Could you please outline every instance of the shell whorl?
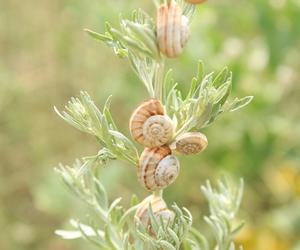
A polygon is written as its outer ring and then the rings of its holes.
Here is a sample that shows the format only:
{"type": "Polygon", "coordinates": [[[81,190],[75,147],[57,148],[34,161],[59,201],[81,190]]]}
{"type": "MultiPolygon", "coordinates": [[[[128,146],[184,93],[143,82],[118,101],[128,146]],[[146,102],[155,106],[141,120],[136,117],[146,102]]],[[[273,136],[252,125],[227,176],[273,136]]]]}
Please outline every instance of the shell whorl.
{"type": "Polygon", "coordinates": [[[161,217],[166,220],[170,220],[174,217],[174,213],[168,209],[166,204],[164,200],[161,197],[153,195],[151,195],[147,197],[139,204],[137,209],[135,215],[147,229],[151,231],[150,226],[151,225],[149,216],[148,211],[149,206],[151,205],[152,210],[157,220],[160,216],[161,217]]]}
{"type": "Polygon", "coordinates": [[[170,3],[161,5],[158,10],[157,15],[157,40],[160,51],[166,56],[171,58],[177,56],[182,53],[183,48],[187,42],[190,35],[188,23],[188,18],[182,14],[181,7],[174,2],[175,1],[170,1],[170,3]]]}
{"type": "Polygon", "coordinates": [[[207,137],[203,134],[199,132],[190,132],[182,135],[177,138],[175,143],[176,151],[185,155],[196,154],[202,151],[207,147],[208,143],[207,137]]]}
{"type": "Polygon", "coordinates": [[[129,125],[131,134],[134,140],[146,147],[152,148],[161,146],[167,143],[172,139],[174,130],[172,120],[168,116],[164,115],[164,109],[159,100],[151,99],[144,102],[140,105],[136,109],[133,113],[130,119],[129,125]]]}
{"type": "Polygon", "coordinates": [[[178,175],[180,166],[179,162],[175,156],[171,155],[171,149],[167,146],[161,146],[163,147],[148,149],[150,148],[146,148],[143,152],[140,158],[138,169],[138,180],[147,190],[152,191],[163,189],[165,188],[174,182],[178,175]]]}

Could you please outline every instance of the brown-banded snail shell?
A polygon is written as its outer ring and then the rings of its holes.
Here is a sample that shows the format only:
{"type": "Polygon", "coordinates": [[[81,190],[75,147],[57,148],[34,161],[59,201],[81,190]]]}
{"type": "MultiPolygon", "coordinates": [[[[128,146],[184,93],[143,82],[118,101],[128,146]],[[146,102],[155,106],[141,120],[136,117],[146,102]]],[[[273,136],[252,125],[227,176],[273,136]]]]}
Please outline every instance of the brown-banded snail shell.
{"type": "Polygon", "coordinates": [[[172,120],[168,116],[164,114],[164,109],[160,101],[156,99],[151,99],[144,102],[140,105],[136,109],[133,113],[130,119],[129,125],[131,134],[134,140],[146,147],[152,148],[161,146],[167,143],[172,139],[174,130],[172,120]]]}
{"type": "Polygon", "coordinates": [[[151,195],[147,197],[139,204],[134,217],[138,218],[145,227],[147,229],[152,233],[153,233],[150,227],[151,223],[148,211],[150,205],[156,219],[159,220],[160,216],[163,220],[169,221],[167,220],[172,220],[174,217],[174,213],[170,210],[168,209],[166,204],[164,200],[161,197],[153,195],[151,195]]]}
{"type": "Polygon", "coordinates": [[[199,132],[190,132],[183,134],[177,138],[176,139],[175,143],[176,151],[185,155],[196,154],[202,151],[207,147],[208,143],[207,137],[203,134],[199,132]]]}
{"type": "Polygon", "coordinates": [[[190,35],[189,28],[188,24],[189,22],[188,18],[182,14],[182,10],[180,6],[176,4],[174,0],[171,0],[168,4],[164,4],[159,7],[157,14],[157,40],[160,51],[166,56],[171,58],[177,56],[182,53],[183,48],[187,42],[190,35]]]}
{"type": "Polygon", "coordinates": [[[171,155],[171,149],[167,146],[163,146],[156,148],[146,148],[140,157],[138,169],[138,180],[147,190],[152,191],[163,189],[165,188],[175,181],[179,173],[180,165],[178,160],[175,156],[171,155]]]}
{"type": "Polygon", "coordinates": [[[186,2],[193,4],[200,4],[206,1],[207,0],[186,0],[186,2]]]}

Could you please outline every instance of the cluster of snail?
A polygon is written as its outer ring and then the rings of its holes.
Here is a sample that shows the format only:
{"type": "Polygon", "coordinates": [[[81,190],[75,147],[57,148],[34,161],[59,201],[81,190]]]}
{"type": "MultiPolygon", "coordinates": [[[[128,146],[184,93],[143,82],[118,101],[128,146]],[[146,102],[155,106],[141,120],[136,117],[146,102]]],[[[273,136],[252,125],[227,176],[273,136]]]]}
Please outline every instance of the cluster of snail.
{"type": "Polygon", "coordinates": [[[146,147],[140,156],[138,168],[138,180],[147,190],[152,191],[160,190],[165,188],[175,181],[179,173],[180,166],[177,157],[172,154],[172,149],[179,153],[187,155],[192,154],[197,154],[206,148],[208,143],[206,136],[198,132],[187,132],[173,139],[175,127],[174,129],[173,121],[165,113],[164,108],[160,101],[156,99],[151,99],[144,102],[137,107],[130,118],[129,125],[131,135],[135,141],[146,147]]]}
{"type": "MultiPolygon", "coordinates": [[[[157,191],[165,188],[174,182],[179,173],[180,165],[177,157],[172,154],[172,150],[185,155],[196,154],[202,151],[207,147],[208,143],[206,136],[199,132],[190,132],[184,133],[176,138],[174,138],[174,125],[172,120],[165,113],[164,108],[160,101],[156,99],[151,99],[144,102],[137,107],[131,116],[129,124],[131,134],[134,140],[145,147],[140,157],[137,170],[138,179],[143,187],[150,191],[157,191]]],[[[161,197],[152,195],[141,202],[137,210],[136,215],[147,228],[150,222],[148,211],[149,204],[151,204],[154,215],[168,220],[173,217],[173,212],[169,210],[161,197]]]]}
{"type": "MultiPolygon", "coordinates": [[[[167,116],[161,102],[156,99],[151,99],[144,102],[136,108],[131,117],[129,122],[130,132],[134,140],[145,147],[140,157],[137,170],[138,179],[142,186],[148,190],[154,192],[165,188],[174,182],[179,173],[180,165],[177,157],[172,154],[172,150],[185,155],[196,154],[204,150],[207,146],[208,142],[206,136],[198,132],[190,132],[182,134],[174,138],[175,127],[172,119],[167,116]]],[[[176,57],[181,53],[189,38],[189,22],[188,17],[184,16],[181,7],[173,0],[169,0],[167,4],[163,4],[158,8],[157,15],[157,42],[160,52],[167,57],[171,58],[176,57]]],[[[148,207],[151,205],[154,216],[167,220],[174,218],[174,213],[168,209],[162,197],[153,194],[149,196],[140,203],[136,212],[136,216],[146,228],[150,228],[150,220],[148,213],[148,207]]],[[[206,0],[185,0],[191,4],[200,4],[206,0]]],[[[154,233],[150,230],[150,234],[154,233]]]]}
{"type": "Polygon", "coordinates": [[[198,132],[192,132],[184,133],[173,140],[175,127],[172,120],[165,113],[164,108],[160,101],[156,99],[151,99],[144,102],[137,107],[131,116],[129,124],[131,134],[134,140],[144,146],[145,148],[140,157],[138,168],[138,179],[142,186],[151,191],[157,191],[165,188],[175,181],[179,173],[180,166],[177,157],[172,154],[172,149],[182,154],[188,155],[191,154],[196,154],[205,149],[208,143],[206,136],[198,132]]]}

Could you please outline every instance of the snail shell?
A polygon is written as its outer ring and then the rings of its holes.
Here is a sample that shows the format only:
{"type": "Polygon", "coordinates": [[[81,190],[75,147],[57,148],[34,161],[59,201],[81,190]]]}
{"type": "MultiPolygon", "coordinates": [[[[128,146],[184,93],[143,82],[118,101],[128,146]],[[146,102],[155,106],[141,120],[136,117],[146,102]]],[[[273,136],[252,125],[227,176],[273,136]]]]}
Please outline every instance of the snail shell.
{"type": "Polygon", "coordinates": [[[179,173],[180,165],[178,160],[175,156],[171,155],[171,149],[167,146],[163,146],[158,148],[146,148],[143,152],[140,158],[138,169],[138,180],[147,190],[152,191],[163,189],[173,183],[177,177],[179,173]]]}
{"type": "Polygon", "coordinates": [[[168,116],[164,115],[164,109],[162,105],[159,100],[155,99],[151,99],[142,103],[133,113],[130,119],[129,125],[131,134],[134,140],[146,147],[152,148],[161,146],[167,143],[172,139],[174,130],[172,120],[168,116]]]}
{"type": "Polygon", "coordinates": [[[177,56],[182,53],[183,48],[187,42],[190,35],[188,24],[188,18],[182,14],[182,11],[179,5],[178,5],[172,0],[168,4],[164,4],[159,7],[157,14],[157,39],[159,48],[162,53],[166,56],[171,58],[177,56]]]}
{"type": "Polygon", "coordinates": [[[193,4],[200,4],[206,1],[207,0],[186,0],[186,2],[193,4]]]}
{"type": "Polygon", "coordinates": [[[164,200],[161,197],[153,195],[149,195],[151,196],[146,197],[139,205],[136,211],[135,215],[141,222],[145,227],[147,229],[152,233],[153,233],[150,227],[151,225],[150,216],[149,218],[148,209],[151,204],[152,211],[155,216],[158,220],[161,216],[163,220],[169,221],[167,220],[172,220],[174,217],[174,213],[170,210],[168,209],[166,204],[164,200]]]}
{"type": "Polygon", "coordinates": [[[182,135],[177,138],[175,143],[176,151],[186,155],[195,154],[196,154],[202,151],[207,147],[208,143],[207,137],[203,134],[199,132],[189,132],[182,135]]]}

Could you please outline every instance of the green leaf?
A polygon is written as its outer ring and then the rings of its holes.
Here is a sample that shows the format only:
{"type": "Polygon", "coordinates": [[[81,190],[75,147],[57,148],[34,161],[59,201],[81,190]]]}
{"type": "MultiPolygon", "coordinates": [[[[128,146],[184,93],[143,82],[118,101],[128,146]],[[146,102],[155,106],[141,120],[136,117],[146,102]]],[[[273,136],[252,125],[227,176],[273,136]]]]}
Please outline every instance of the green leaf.
{"type": "Polygon", "coordinates": [[[134,206],[138,205],[140,202],[137,196],[138,195],[133,194],[130,201],[130,205],[131,207],[134,206]]]}
{"type": "Polygon", "coordinates": [[[106,208],[108,207],[108,196],[104,186],[102,184],[97,178],[92,179],[94,180],[95,187],[98,200],[99,199],[101,199],[102,204],[103,202],[103,207],[106,208]]]}
{"type": "Polygon", "coordinates": [[[242,222],[231,231],[231,234],[233,238],[237,233],[239,233],[242,228],[244,227],[245,223],[244,221],[242,222]]]}
{"type": "Polygon", "coordinates": [[[231,83],[231,73],[229,73],[229,71],[227,67],[225,67],[215,78],[213,82],[213,84],[215,87],[219,87],[220,86],[227,81],[230,81],[231,83]]]}
{"type": "Polygon", "coordinates": [[[190,231],[190,232],[200,247],[201,250],[209,250],[209,246],[206,238],[199,232],[194,228],[192,227],[190,231]]]}
{"type": "Polygon", "coordinates": [[[230,107],[230,112],[237,111],[237,110],[242,108],[243,107],[244,107],[250,103],[253,99],[253,96],[247,96],[241,99],[239,99],[233,103],[232,104],[230,107]]]}
{"type": "Polygon", "coordinates": [[[169,234],[172,238],[175,244],[176,248],[178,248],[179,250],[180,244],[180,240],[174,231],[169,227],[168,226],[167,230],[169,234]]]}
{"type": "Polygon", "coordinates": [[[132,206],[124,213],[119,221],[119,227],[121,227],[121,229],[124,225],[129,216],[130,216],[135,212],[138,207],[138,205],[134,205],[136,206],[132,206]]]}
{"type": "Polygon", "coordinates": [[[108,210],[108,214],[111,214],[112,212],[120,202],[122,200],[121,196],[120,198],[115,199],[111,204],[108,210]]]}
{"type": "Polygon", "coordinates": [[[154,58],[159,56],[159,52],[156,43],[156,38],[153,30],[152,30],[148,28],[143,25],[129,21],[124,21],[124,24],[133,32],[137,39],[141,41],[148,50],[151,51],[151,56],[152,54],[154,58]]]}
{"type": "Polygon", "coordinates": [[[111,226],[107,225],[105,227],[105,240],[107,244],[108,244],[111,249],[115,250],[119,250],[118,244],[114,241],[111,230],[110,231],[110,227],[111,226]]]}
{"type": "Polygon", "coordinates": [[[221,85],[217,90],[217,92],[214,97],[214,103],[220,103],[222,105],[226,100],[231,90],[231,82],[229,82],[231,81],[227,82],[221,85]]]}
{"type": "Polygon", "coordinates": [[[196,77],[198,81],[202,81],[204,74],[204,65],[202,61],[199,61],[198,64],[197,77],[196,77]]]}
{"type": "Polygon", "coordinates": [[[85,32],[93,38],[99,41],[104,42],[113,42],[113,40],[110,36],[101,34],[88,29],[84,29],[85,32]]]}
{"type": "Polygon", "coordinates": [[[167,241],[163,240],[161,240],[160,239],[159,244],[162,248],[162,249],[169,250],[176,250],[176,249],[172,244],[167,241]]]}
{"type": "Polygon", "coordinates": [[[156,217],[152,209],[151,203],[149,203],[149,206],[147,212],[150,219],[151,226],[154,231],[154,232],[158,232],[159,228],[159,225],[156,217]]]}

